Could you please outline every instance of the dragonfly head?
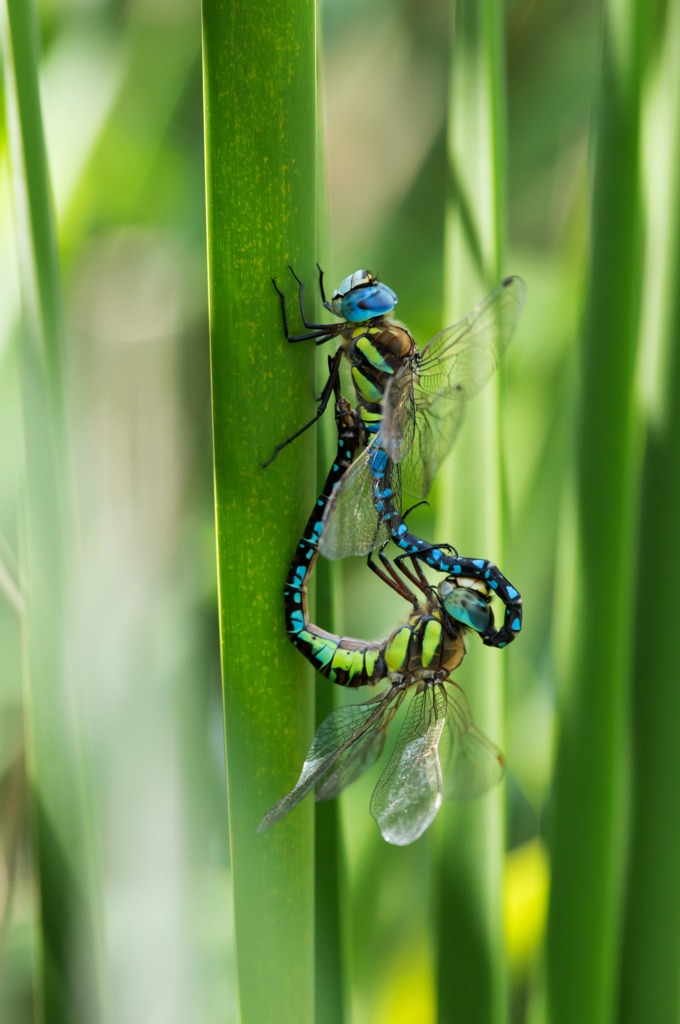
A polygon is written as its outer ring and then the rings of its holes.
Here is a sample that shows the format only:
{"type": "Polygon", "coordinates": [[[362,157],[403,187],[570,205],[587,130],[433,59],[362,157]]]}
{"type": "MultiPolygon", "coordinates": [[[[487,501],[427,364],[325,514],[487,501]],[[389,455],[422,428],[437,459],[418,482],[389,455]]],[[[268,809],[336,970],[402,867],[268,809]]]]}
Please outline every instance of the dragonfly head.
{"type": "Polygon", "coordinates": [[[388,313],[393,310],[398,300],[396,294],[367,270],[363,269],[355,272],[343,280],[333,294],[330,305],[334,314],[348,322],[359,323],[388,313]]]}
{"type": "Polygon", "coordinates": [[[480,579],[456,577],[449,576],[439,584],[438,589],[439,596],[445,611],[451,618],[467,626],[480,633],[486,632],[493,623],[492,612],[490,606],[490,591],[485,582],[480,579]]]}

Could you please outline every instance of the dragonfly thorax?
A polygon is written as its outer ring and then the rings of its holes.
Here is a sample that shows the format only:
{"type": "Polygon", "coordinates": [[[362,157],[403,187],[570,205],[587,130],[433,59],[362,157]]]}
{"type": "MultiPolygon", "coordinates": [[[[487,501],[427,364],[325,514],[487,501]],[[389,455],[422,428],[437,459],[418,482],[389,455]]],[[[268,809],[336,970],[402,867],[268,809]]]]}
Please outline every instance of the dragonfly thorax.
{"type": "Polygon", "coordinates": [[[444,678],[459,665],[465,654],[464,632],[463,628],[446,628],[442,621],[440,612],[431,612],[420,609],[413,612],[407,623],[395,630],[385,643],[383,659],[393,681],[397,679],[407,685],[426,679],[444,678]]]}
{"type": "Polygon", "coordinates": [[[391,312],[398,300],[396,294],[386,285],[380,282],[370,271],[364,269],[356,271],[343,280],[333,294],[330,304],[333,313],[344,320],[354,323],[360,323],[391,312]]]}
{"type": "Polygon", "coordinates": [[[355,327],[350,334],[351,346],[348,354],[351,361],[358,364],[367,363],[375,369],[392,374],[399,368],[401,364],[416,354],[417,348],[414,339],[408,330],[400,324],[392,320],[381,321],[366,327],[355,327]]]}

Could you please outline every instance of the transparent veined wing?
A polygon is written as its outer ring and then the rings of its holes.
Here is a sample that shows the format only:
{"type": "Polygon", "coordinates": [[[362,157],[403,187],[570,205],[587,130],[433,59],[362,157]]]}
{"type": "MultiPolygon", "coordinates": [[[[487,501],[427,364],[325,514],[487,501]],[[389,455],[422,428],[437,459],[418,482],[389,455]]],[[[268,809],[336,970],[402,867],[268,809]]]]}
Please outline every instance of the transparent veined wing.
{"type": "Polygon", "coordinates": [[[401,450],[404,461],[392,464],[391,476],[398,467],[400,473],[401,493],[409,497],[403,500],[419,500],[427,497],[439,466],[450,451],[463,421],[465,408],[464,401],[435,402],[425,407],[422,415],[414,415],[406,424],[401,450]]]}
{"type": "Polygon", "coordinates": [[[379,780],[372,797],[370,809],[385,840],[395,845],[406,845],[419,838],[435,818],[442,801],[442,775],[438,749],[445,723],[447,708],[447,693],[443,686],[427,682],[414,696],[406,714],[398,740],[388,763],[379,780]]]}
{"type": "Polygon", "coordinates": [[[447,723],[451,747],[444,759],[444,794],[447,798],[462,801],[477,799],[501,781],[505,770],[505,763],[502,751],[476,727],[464,691],[455,683],[451,681],[447,682],[448,701],[447,723]]]}
{"type": "Polygon", "coordinates": [[[265,831],[291,811],[312,789],[316,789],[320,799],[327,799],[336,795],[366,770],[379,756],[383,748],[385,732],[396,707],[395,698],[399,697],[399,692],[392,688],[364,703],[348,705],[333,712],[323,721],[316,733],[306,757],[300,776],[294,788],[270,809],[259,824],[257,832],[265,831]]]}
{"type": "Polygon", "coordinates": [[[403,463],[403,486],[415,497],[425,496],[441,463],[450,450],[463,418],[464,403],[478,393],[494,372],[517,326],[525,300],[526,288],[520,277],[508,277],[465,318],[436,335],[410,364],[405,365],[390,381],[386,390],[381,428],[381,443],[393,461],[403,463]]]}
{"type": "MultiPolygon", "coordinates": [[[[366,554],[389,537],[389,530],[383,521],[379,520],[373,497],[371,472],[369,462],[370,455],[376,444],[374,440],[352,464],[332,493],[325,510],[319,548],[324,557],[333,559],[366,554]]],[[[397,488],[397,504],[399,508],[400,497],[397,488]]]]}
{"type": "Polygon", "coordinates": [[[368,733],[364,735],[359,743],[354,743],[335,764],[331,772],[324,774],[323,778],[316,786],[316,799],[320,801],[335,798],[341,791],[358,778],[378,759],[384,746],[387,729],[406,692],[392,688],[380,700],[382,716],[377,724],[373,724],[368,733]]]}
{"type": "Polygon", "coordinates": [[[419,357],[419,386],[424,393],[467,400],[478,392],[494,372],[518,324],[526,296],[526,286],[521,278],[515,276],[504,279],[467,317],[436,335],[424,348],[419,357]]]}

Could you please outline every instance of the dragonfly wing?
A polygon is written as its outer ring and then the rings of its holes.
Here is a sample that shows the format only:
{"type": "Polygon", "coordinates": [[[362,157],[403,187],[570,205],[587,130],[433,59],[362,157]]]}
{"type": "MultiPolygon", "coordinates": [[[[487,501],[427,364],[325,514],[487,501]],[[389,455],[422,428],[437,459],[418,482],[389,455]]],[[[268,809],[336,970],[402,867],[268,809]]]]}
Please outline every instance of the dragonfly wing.
{"type": "Polygon", "coordinates": [[[452,745],[445,771],[444,795],[448,798],[462,801],[471,800],[481,796],[500,781],[504,774],[505,764],[502,752],[475,726],[467,699],[463,691],[457,684],[450,682],[448,692],[448,711],[447,722],[450,728],[452,745]]]}
{"type": "Polygon", "coordinates": [[[386,387],[383,402],[383,409],[380,430],[380,443],[393,462],[400,462],[405,456],[413,440],[415,410],[414,401],[415,361],[411,360],[402,365],[399,369],[389,380],[386,387]]]}
{"type": "Polygon", "coordinates": [[[432,339],[422,351],[418,367],[418,383],[421,393],[467,401],[480,390],[495,370],[502,355],[510,341],[519,320],[526,296],[525,284],[520,277],[508,277],[470,313],[456,324],[446,328],[432,339]]]}
{"type": "Polygon", "coordinates": [[[337,559],[353,555],[363,555],[371,551],[389,535],[386,526],[378,520],[373,498],[371,473],[369,459],[373,447],[369,447],[354,461],[332,493],[324,514],[319,549],[324,556],[331,559],[337,559]]]}
{"type": "Polygon", "coordinates": [[[416,840],[434,820],[442,801],[442,776],[438,751],[438,746],[446,720],[447,694],[443,687],[429,684],[415,694],[407,713],[394,751],[376,786],[371,802],[371,811],[385,840],[396,845],[406,845],[416,840]]]}
{"type": "Polygon", "coordinates": [[[265,831],[295,808],[313,788],[324,793],[324,797],[335,795],[370,766],[379,754],[382,746],[374,753],[376,742],[375,732],[384,737],[385,720],[396,693],[391,689],[363,704],[348,705],[333,712],[322,722],[309,749],[299,778],[294,788],[274,805],[266,814],[257,828],[258,832],[265,831]],[[333,792],[327,792],[325,788],[333,779],[333,792]]]}
{"type": "Polygon", "coordinates": [[[316,800],[327,800],[336,797],[340,792],[364,773],[379,757],[384,746],[387,729],[401,701],[404,692],[391,689],[380,699],[381,717],[371,724],[370,729],[366,730],[360,740],[347,749],[335,764],[331,772],[324,775],[322,780],[316,787],[316,800]]]}
{"type": "Polygon", "coordinates": [[[415,401],[413,368],[412,363],[390,380],[385,396],[379,442],[390,457],[390,483],[396,495],[418,500],[426,497],[431,483],[427,478],[423,454],[428,452],[428,447],[438,443],[435,419],[420,422],[417,415],[417,406],[415,401]]]}
{"type": "Polygon", "coordinates": [[[403,494],[418,499],[427,497],[436,473],[444,459],[451,449],[464,417],[465,403],[457,401],[449,401],[429,404],[425,406],[422,415],[416,414],[414,421],[413,439],[406,448],[404,459],[400,465],[403,494]]]}
{"type": "Polygon", "coordinates": [[[450,450],[462,423],[464,403],[478,393],[494,372],[515,330],[525,301],[526,287],[518,276],[506,279],[465,318],[436,335],[424,349],[415,364],[406,367],[408,382],[395,377],[388,386],[385,398],[385,435],[390,437],[402,430],[402,444],[391,441],[394,461],[405,461],[403,477],[405,489],[427,493],[439,466],[450,450]]]}

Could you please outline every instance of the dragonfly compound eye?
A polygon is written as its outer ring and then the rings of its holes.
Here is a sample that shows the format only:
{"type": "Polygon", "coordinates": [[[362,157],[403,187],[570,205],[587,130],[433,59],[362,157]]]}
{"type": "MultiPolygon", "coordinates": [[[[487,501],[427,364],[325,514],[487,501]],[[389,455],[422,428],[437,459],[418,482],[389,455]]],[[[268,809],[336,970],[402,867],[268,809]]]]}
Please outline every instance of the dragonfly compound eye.
{"type": "Polygon", "coordinates": [[[491,621],[491,610],[487,601],[482,595],[474,590],[458,586],[447,581],[443,581],[439,586],[439,594],[446,612],[453,619],[481,633],[485,632],[489,628],[491,621]]]}
{"type": "Polygon", "coordinates": [[[331,308],[336,315],[350,322],[359,323],[391,312],[398,301],[396,294],[386,285],[377,280],[368,270],[358,270],[343,280],[334,293],[331,302],[331,308]]]}

